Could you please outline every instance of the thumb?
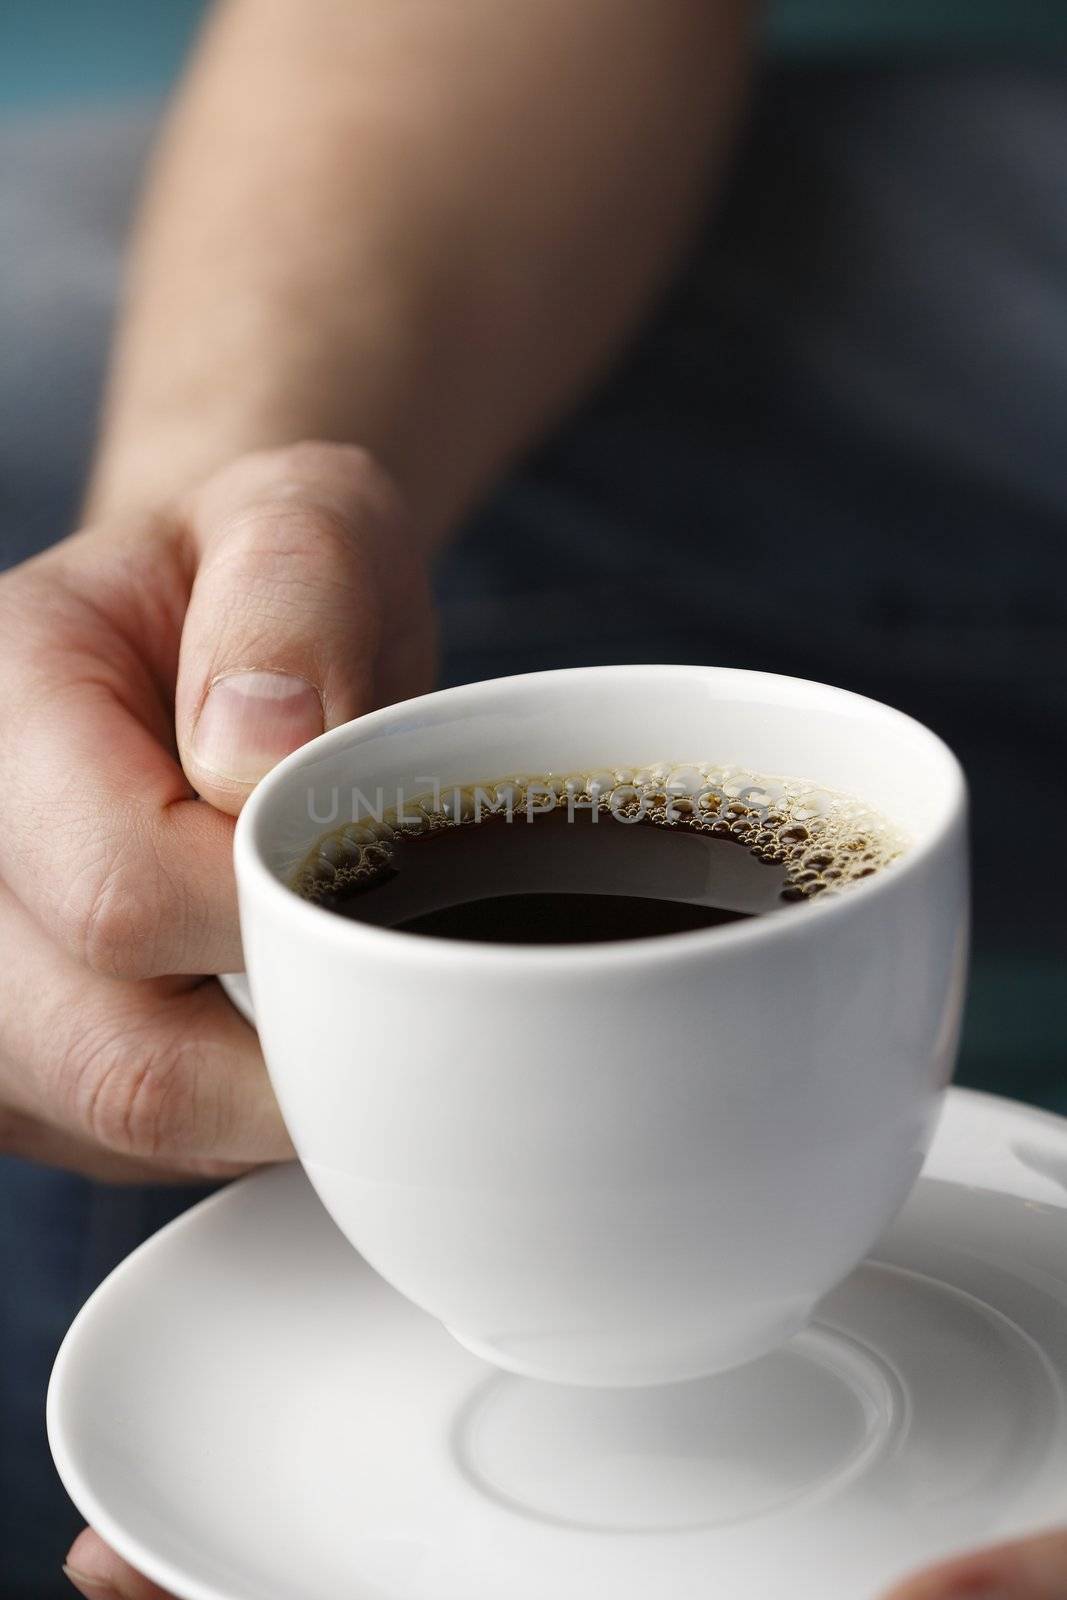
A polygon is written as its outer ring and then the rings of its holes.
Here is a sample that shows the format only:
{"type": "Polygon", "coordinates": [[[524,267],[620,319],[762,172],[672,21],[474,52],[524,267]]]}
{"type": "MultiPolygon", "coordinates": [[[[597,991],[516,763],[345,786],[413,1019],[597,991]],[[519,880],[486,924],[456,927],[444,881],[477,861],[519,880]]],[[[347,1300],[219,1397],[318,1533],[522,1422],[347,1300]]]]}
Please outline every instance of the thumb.
{"type": "Polygon", "coordinates": [[[399,698],[425,690],[430,678],[432,633],[424,562],[413,541],[397,490],[363,450],[334,444],[304,444],[242,458],[211,479],[188,506],[188,528],[197,564],[182,635],[176,693],[176,729],[179,752],[187,776],[200,795],[222,810],[236,814],[252,786],[281,758],[318,734],[370,709],[385,697],[399,698]]]}

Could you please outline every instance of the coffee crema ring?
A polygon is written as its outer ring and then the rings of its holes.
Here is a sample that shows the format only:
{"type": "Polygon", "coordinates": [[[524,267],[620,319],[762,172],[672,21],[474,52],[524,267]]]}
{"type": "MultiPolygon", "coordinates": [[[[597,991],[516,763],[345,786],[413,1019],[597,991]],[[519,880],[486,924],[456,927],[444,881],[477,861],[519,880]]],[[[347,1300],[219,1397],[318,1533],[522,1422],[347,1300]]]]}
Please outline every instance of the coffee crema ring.
{"type": "Polygon", "coordinates": [[[734,841],[762,861],[780,866],[784,875],[781,899],[797,901],[840,891],[890,865],[906,851],[907,841],[899,829],[861,800],[794,779],[765,777],[737,767],[716,767],[695,763],[663,763],[637,768],[597,768],[587,772],[511,775],[481,783],[435,787],[374,815],[353,820],[325,833],[305,856],[291,878],[291,886],[302,898],[321,903],[357,887],[368,887],[393,870],[396,838],[446,828],[475,825],[485,816],[503,816],[517,824],[558,806],[611,812],[618,820],[701,832],[734,841]]]}

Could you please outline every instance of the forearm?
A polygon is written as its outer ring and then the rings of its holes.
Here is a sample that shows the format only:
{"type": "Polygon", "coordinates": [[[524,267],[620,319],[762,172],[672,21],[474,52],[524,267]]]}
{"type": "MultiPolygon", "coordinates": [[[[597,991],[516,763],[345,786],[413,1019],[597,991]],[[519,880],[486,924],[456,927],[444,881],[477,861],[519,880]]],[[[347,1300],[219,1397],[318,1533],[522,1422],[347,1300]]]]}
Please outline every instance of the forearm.
{"type": "Polygon", "coordinates": [[[90,507],[95,514],[156,504],[233,453],[310,435],[361,442],[376,452],[404,485],[428,538],[446,529],[508,459],[576,397],[608,361],[675,261],[727,145],[744,74],[746,0],[303,0],[229,0],[212,22],[170,122],[138,231],[90,507]]]}

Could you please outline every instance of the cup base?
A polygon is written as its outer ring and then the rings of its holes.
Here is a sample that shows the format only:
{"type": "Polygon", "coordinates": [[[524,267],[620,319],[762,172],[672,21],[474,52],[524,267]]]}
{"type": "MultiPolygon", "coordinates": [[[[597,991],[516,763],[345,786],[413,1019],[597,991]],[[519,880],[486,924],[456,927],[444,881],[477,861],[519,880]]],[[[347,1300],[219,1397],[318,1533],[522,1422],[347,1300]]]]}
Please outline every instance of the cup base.
{"type": "Polygon", "coordinates": [[[530,1516],[591,1531],[665,1532],[742,1522],[839,1488],[885,1450],[899,1427],[903,1409],[896,1380],[882,1360],[845,1334],[814,1327],[798,1335],[789,1345],[733,1371],[697,1380],[642,1389],[578,1389],[500,1374],[481,1387],[459,1419],[453,1445],[460,1469],[485,1493],[530,1516]]]}
{"type": "Polygon", "coordinates": [[[728,1320],[725,1313],[717,1320],[713,1341],[687,1339],[672,1345],[660,1331],[617,1335],[608,1342],[600,1332],[586,1336],[573,1332],[511,1334],[483,1340],[446,1323],[447,1331],[466,1350],[507,1373],[548,1384],[607,1390],[642,1389],[685,1383],[728,1372],[750,1364],[785,1345],[809,1323],[816,1303],[806,1297],[756,1306],[728,1320]]]}

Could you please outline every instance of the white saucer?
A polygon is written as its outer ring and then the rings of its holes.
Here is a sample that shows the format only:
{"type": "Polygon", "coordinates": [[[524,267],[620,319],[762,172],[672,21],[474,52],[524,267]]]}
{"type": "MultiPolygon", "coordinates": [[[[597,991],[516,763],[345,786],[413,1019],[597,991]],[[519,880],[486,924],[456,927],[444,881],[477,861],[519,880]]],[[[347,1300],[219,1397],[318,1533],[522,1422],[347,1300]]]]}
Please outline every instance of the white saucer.
{"type": "Polygon", "coordinates": [[[249,1178],[200,1205],[143,1246],[104,1283],[75,1321],[57,1360],[47,1407],[50,1441],[63,1482],[85,1516],[129,1561],[184,1600],[635,1600],[774,1600],[872,1600],[889,1581],[939,1555],[1067,1519],[1067,1121],[987,1097],[954,1090],[923,1179],[873,1257],[824,1302],[817,1324],[783,1351],[721,1378],[648,1392],[561,1390],[496,1373],[382,1283],[341,1238],[295,1166],[249,1178]]]}

